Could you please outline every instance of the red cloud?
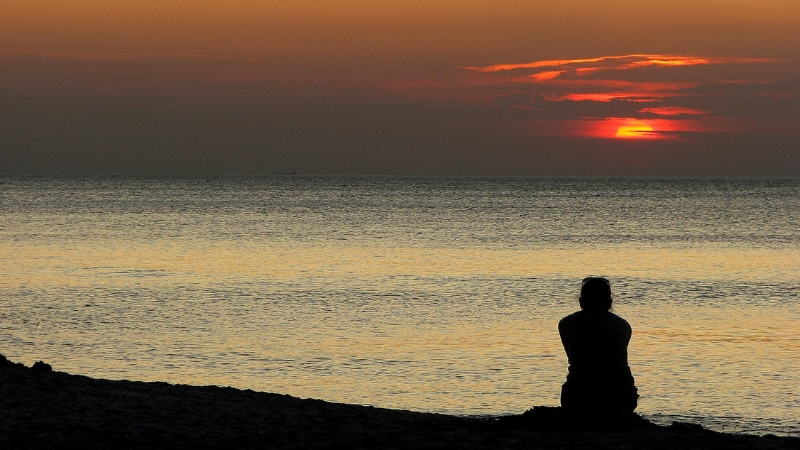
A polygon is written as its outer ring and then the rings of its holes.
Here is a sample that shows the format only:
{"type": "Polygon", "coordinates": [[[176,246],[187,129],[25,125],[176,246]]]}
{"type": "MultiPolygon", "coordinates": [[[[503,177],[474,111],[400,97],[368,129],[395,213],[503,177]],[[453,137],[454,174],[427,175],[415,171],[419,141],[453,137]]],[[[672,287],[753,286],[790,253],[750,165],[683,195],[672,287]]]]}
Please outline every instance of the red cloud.
{"type": "Polygon", "coordinates": [[[524,69],[535,69],[544,68],[580,66],[575,68],[584,72],[588,70],[593,71],[607,69],[627,69],[657,65],[672,66],[680,66],[706,64],[721,63],[731,59],[711,59],[687,56],[644,54],[633,54],[631,55],[607,56],[585,59],[545,60],[519,64],[502,64],[483,67],[464,67],[468,70],[487,73],[524,69]],[[596,67],[592,67],[589,63],[604,63],[596,67]]]}
{"type": "MultiPolygon", "coordinates": [[[[736,66],[738,73],[749,72],[741,67],[781,62],[775,60],[725,57],[717,58],[685,55],[632,54],[579,59],[545,60],[519,64],[500,64],[482,67],[463,67],[474,77],[483,81],[474,85],[494,86],[498,92],[506,92],[497,96],[497,103],[506,108],[526,111],[531,120],[573,125],[552,127],[559,134],[564,134],[600,137],[613,137],[618,128],[628,122],[642,123],[654,129],[653,133],[647,133],[647,137],[683,137],[705,132],[732,132],[743,126],[740,118],[736,118],[736,127],[724,125],[726,120],[733,123],[734,117],[726,118],[724,109],[734,94],[786,99],[785,89],[779,92],[738,93],[729,89],[709,89],[705,87],[725,84],[726,66],[736,66]],[[721,105],[719,109],[708,106],[715,104],[721,105]]],[[[769,80],[759,80],[770,89],[769,80]]]]}
{"type": "Polygon", "coordinates": [[[639,111],[642,113],[646,113],[655,114],[661,116],[671,116],[694,115],[707,115],[711,112],[700,109],[679,107],[677,106],[665,106],[661,107],[644,108],[639,111]]]}

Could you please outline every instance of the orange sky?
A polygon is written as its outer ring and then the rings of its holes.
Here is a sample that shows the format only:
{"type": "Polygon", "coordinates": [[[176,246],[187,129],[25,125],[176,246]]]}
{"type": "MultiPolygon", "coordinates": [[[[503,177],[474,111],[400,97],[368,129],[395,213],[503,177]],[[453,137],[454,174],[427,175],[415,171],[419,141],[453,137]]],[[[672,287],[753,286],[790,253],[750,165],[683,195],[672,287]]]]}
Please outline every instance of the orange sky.
{"type": "Polygon", "coordinates": [[[207,53],[254,57],[284,57],[286,64],[304,66],[303,58],[314,57],[331,66],[368,58],[380,66],[391,65],[391,60],[413,58],[429,64],[434,60],[450,64],[467,57],[478,65],[489,65],[492,59],[500,62],[589,57],[600,55],[639,53],[700,54],[787,58],[798,56],[797,32],[800,21],[800,6],[795,0],[632,1],[586,0],[560,2],[521,0],[489,2],[482,0],[305,0],[281,1],[209,0],[177,1],[30,0],[0,4],[0,40],[3,48],[76,51],[207,53]]]}
{"type": "Polygon", "coordinates": [[[592,0],[565,1],[390,0],[312,0],[76,1],[30,0],[0,3],[0,147],[0,172],[72,171],[107,172],[270,172],[519,175],[587,174],[579,161],[598,159],[597,174],[800,174],[800,98],[800,3],[795,0],[626,1],[592,0]],[[660,142],[610,143],[621,125],[645,120],[660,142]],[[646,147],[651,159],[630,146],[646,147]]]}

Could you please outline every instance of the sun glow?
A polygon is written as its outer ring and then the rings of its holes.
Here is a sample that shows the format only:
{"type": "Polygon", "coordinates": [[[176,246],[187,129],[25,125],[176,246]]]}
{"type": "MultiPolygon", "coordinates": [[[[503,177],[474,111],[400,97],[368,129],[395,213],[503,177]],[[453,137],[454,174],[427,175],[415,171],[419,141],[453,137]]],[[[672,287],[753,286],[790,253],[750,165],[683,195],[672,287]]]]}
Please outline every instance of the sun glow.
{"type": "Polygon", "coordinates": [[[632,139],[654,136],[653,131],[653,127],[639,120],[635,120],[630,122],[629,122],[619,128],[614,136],[618,138],[634,138],[632,139]]]}
{"type": "Polygon", "coordinates": [[[620,127],[617,131],[615,135],[616,138],[642,138],[655,136],[653,128],[645,122],[639,121],[631,121],[620,127]]]}

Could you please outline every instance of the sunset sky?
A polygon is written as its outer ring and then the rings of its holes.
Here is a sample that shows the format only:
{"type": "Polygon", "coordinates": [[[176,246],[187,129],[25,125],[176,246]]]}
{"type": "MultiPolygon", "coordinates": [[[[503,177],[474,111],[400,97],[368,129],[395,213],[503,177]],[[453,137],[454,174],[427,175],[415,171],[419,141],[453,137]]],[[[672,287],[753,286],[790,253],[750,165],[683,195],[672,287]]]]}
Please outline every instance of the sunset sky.
{"type": "Polygon", "coordinates": [[[800,176],[800,3],[796,0],[566,0],[562,2],[533,0],[261,0],[118,0],[28,0],[0,2],[0,173],[72,173],[267,174],[280,171],[309,174],[478,175],[800,176]]]}

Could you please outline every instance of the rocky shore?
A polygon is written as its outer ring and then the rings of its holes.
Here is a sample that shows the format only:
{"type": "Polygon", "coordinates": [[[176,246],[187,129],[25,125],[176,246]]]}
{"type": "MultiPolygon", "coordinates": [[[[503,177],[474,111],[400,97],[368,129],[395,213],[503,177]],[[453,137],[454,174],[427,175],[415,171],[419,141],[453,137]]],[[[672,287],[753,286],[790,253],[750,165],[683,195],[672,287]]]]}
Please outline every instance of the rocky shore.
{"type": "Polygon", "coordinates": [[[0,449],[105,448],[157,449],[188,448],[248,449],[253,448],[298,449],[682,449],[800,449],[800,438],[725,434],[705,430],[700,425],[676,423],[668,427],[657,426],[634,414],[573,414],[558,408],[536,407],[521,415],[489,418],[461,417],[376,408],[213,386],[172,385],[167,383],[101,380],[54,371],[44,362],[29,367],[11,362],[0,354],[0,449]]]}

